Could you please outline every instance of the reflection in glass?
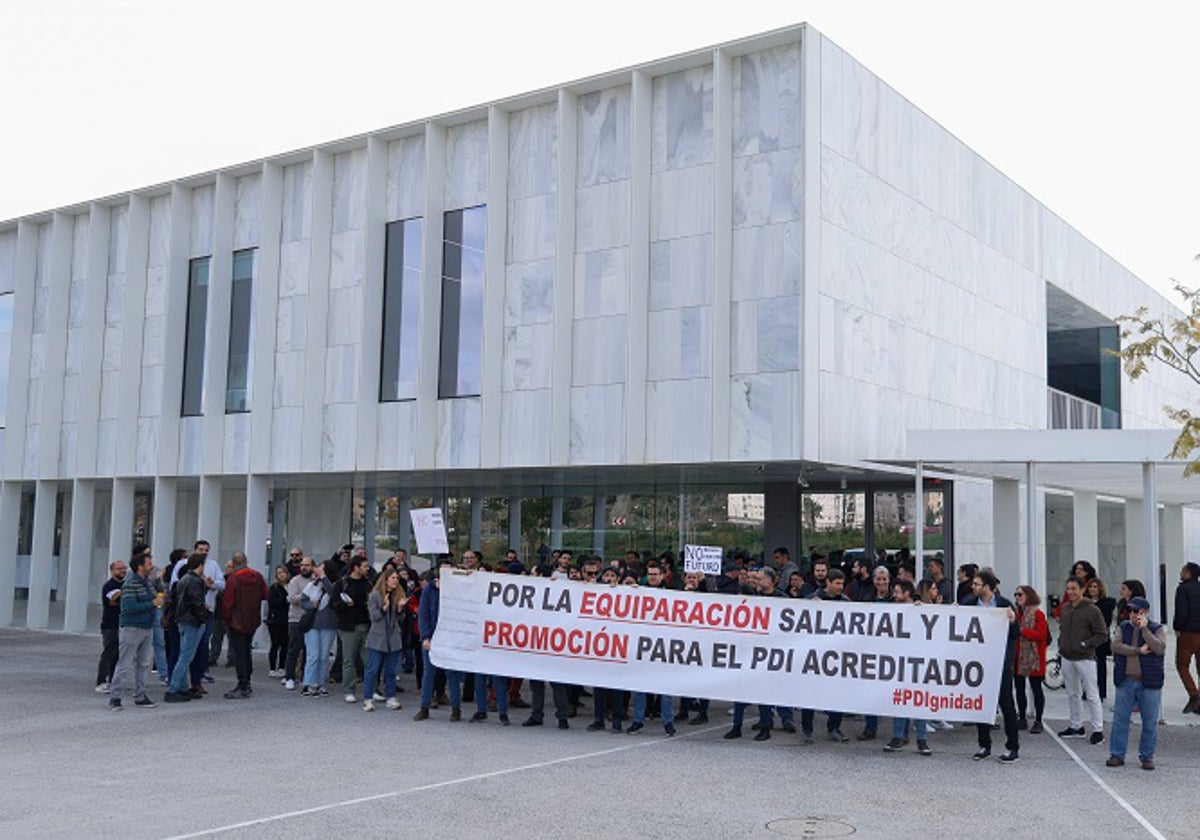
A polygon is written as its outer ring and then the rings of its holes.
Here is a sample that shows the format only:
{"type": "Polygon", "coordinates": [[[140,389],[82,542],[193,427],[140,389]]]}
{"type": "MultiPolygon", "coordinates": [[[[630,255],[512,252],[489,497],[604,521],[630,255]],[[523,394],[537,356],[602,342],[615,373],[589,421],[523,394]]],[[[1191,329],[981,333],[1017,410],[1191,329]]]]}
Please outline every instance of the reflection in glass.
{"type": "Polygon", "coordinates": [[[6,424],[7,397],[10,363],[14,296],[12,292],[0,295],[0,428],[4,428],[6,424]]]}
{"type": "Polygon", "coordinates": [[[191,259],[189,266],[188,301],[184,358],[182,404],[182,416],[198,416],[203,414],[203,391],[209,274],[211,257],[191,259]]]}
{"type": "Polygon", "coordinates": [[[439,398],[478,396],[481,392],[481,369],[485,240],[486,224],[486,206],[446,212],[444,218],[440,363],[439,370],[439,398]]]}
{"type": "Polygon", "coordinates": [[[251,406],[253,326],[253,284],[256,261],[256,249],[248,249],[234,253],[231,293],[230,325],[226,388],[226,413],[249,412],[251,406]]]}
{"type": "Polygon", "coordinates": [[[418,341],[423,223],[421,217],[388,223],[386,234],[383,327],[381,366],[380,401],[414,400],[417,395],[418,341]]]}

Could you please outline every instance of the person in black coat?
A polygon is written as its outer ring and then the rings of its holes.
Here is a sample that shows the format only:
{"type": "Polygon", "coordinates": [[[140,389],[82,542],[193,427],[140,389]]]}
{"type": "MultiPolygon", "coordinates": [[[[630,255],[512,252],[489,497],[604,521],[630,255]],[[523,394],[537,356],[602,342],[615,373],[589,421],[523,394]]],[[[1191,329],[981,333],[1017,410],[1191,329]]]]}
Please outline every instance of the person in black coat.
{"type": "MultiPolygon", "coordinates": [[[[981,568],[975,574],[972,581],[973,595],[963,602],[964,606],[1006,609],[1009,622],[1005,654],[1001,679],[999,703],[1003,719],[1006,736],[1006,753],[998,758],[1001,762],[1012,763],[1019,760],[1019,732],[1013,692],[1013,666],[1016,644],[1020,634],[1016,612],[1011,602],[998,593],[999,582],[994,573],[986,568],[981,568]]],[[[991,724],[979,723],[977,729],[979,750],[973,756],[973,760],[981,760],[991,756],[991,724]]]]}

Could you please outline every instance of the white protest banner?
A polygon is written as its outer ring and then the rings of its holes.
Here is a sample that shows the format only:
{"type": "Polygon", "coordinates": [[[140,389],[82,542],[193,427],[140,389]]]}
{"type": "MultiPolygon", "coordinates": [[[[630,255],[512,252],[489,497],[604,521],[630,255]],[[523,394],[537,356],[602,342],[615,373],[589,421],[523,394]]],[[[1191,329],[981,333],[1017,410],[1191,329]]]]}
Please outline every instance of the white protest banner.
{"type": "Polygon", "coordinates": [[[684,556],[684,573],[691,573],[695,572],[707,575],[720,575],[722,571],[722,561],[723,553],[721,548],[716,546],[685,545],[684,556]]]}
{"type": "Polygon", "coordinates": [[[449,554],[449,547],[443,519],[443,512],[439,507],[429,509],[412,509],[410,514],[414,535],[417,543],[418,553],[425,554],[449,554]]]}
{"type": "Polygon", "coordinates": [[[862,603],[736,596],[605,585],[442,569],[440,615],[430,651],[433,664],[447,669],[665,694],[902,717],[946,717],[962,721],[991,723],[998,698],[1008,625],[1005,610],[961,607],[862,603]]]}

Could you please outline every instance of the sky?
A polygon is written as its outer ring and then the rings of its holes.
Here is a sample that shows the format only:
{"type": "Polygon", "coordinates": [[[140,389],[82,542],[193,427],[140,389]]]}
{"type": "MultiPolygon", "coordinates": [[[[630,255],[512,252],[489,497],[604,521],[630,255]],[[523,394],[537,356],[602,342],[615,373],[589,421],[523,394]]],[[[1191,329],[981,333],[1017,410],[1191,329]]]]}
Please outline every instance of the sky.
{"type": "Polygon", "coordinates": [[[1200,4],[1183,0],[1139,4],[1076,0],[985,2],[826,0],[755,0],[751,3],[663,0],[608,0],[591,4],[521,0],[439,3],[289,0],[2,0],[0,15],[0,220],[10,219],[458,109],[793,24],[809,22],[1141,278],[1171,298],[1172,278],[1199,287],[1200,112],[1195,101],[1200,55],[1193,42],[1200,23],[1200,4]]]}

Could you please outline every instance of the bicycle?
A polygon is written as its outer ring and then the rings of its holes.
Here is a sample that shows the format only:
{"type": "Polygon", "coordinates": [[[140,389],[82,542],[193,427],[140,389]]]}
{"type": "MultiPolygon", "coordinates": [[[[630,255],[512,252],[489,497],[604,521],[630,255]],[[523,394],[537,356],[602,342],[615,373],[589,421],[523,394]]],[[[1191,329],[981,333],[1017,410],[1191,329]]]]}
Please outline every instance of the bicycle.
{"type": "Polygon", "coordinates": [[[1050,690],[1057,690],[1062,689],[1065,683],[1062,671],[1061,655],[1057,654],[1047,659],[1043,683],[1045,687],[1050,690]]]}

